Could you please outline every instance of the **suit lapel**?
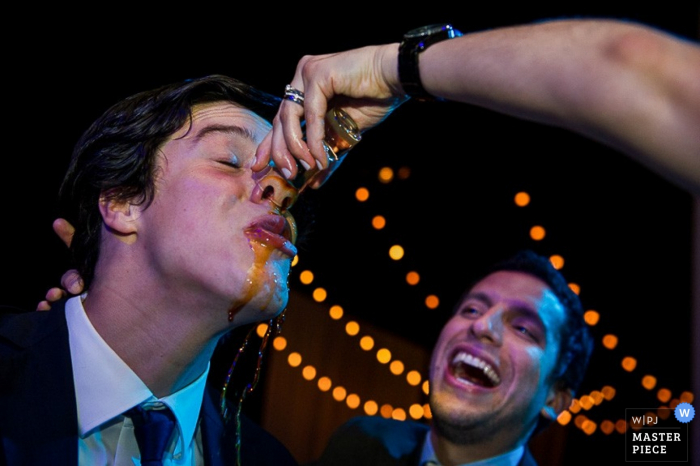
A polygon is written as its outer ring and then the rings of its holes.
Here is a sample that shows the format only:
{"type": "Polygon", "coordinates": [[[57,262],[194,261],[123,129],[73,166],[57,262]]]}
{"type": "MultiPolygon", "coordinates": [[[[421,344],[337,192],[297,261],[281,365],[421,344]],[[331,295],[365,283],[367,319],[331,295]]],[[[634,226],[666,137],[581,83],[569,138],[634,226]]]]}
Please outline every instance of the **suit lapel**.
{"type": "MultiPolygon", "coordinates": [[[[203,398],[202,411],[200,414],[200,423],[205,461],[205,464],[213,466],[222,466],[226,464],[225,458],[229,458],[231,453],[229,448],[223,449],[230,442],[222,442],[225,428],[221,415],[213,399],[213,391],[208,386],[203,398]]],[[[233,452],[235,455],[235,445],[233,445],[233,452]]]]}
{"type": "Polygon", "coordinates": [[[50,312],[42,313],[36,312],[16,318],[16,324],[8,329],[7,335],[19,348],[12,356],[14,369],[19,372],[11,375],[12,385],[8,398],[2,401],[3,407],[9,414],[2,428],[5,453],[11,461],[18,461],[23,464],[48,465],[58,464],[77,465],[77,430],[77,413],[64,302],[55,304],[50,312]]]}
{"type": "Polygon", "coordinates": [[[519,461],[518,466],[537,466],[537,463],[528,447],[525,447],[525,449],[522,457],[520,463],[519,461]]]}

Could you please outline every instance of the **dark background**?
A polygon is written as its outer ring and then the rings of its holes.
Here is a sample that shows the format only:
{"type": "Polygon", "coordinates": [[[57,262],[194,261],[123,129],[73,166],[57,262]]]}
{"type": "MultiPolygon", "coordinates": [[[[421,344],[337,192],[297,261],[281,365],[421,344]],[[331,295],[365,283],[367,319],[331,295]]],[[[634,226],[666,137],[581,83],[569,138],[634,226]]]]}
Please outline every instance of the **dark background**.
{"type": "MultiPolygon", "coordinates": [[[[461,104],[408,102],[380,127],[369,131],[325,187],[302,200],[318,214],[314,220],[300,219],[308,228],[299,245],[300,262],[289,281],[296,292],[309,294],[312,288],[299,285],[296,277],[301,269],[313,270],[317,281],[349,314],[429,349],[462,288],[486,266],[520,248],[529,247],[545,255],[560,254],[567,260],[562,273],[580,286],[583,305],[602,314],[600,323],[593,328],[598,343],[604,334],[617,334],[620,343],[614,351],[597,347],[583,392],[613,385],[618,396],[595,413],[598,420],[623,418],[625,407],[653,407],[661,404],[640,383],[642,375],[651,374],[676,397],[691,388],[691,195],[615,151],[568,132],[523,121],[461,104]],[[377,171],[383,166],[410,168],[410,177],[385,184],[377,182],[377,171]],[[399,243],[408,251],[402,262],[388,260],[388,246],[399,243]],[[408,270],[417,270],[423,277],[418,287],[408,287],[402,279],[408,270]],[[526,190],[533,199],[527,208],[515,207],[512,196],[526,190]],[[619,368],[623,356],[635,356],[639,367],[630,374],[619,368]],[[547,237],[534,243],[527,234],[532,225],[545,226],[547,237]],[[387,217],[388,227],[376,232],[368,223],[376,213],[387,217]],[[363,185],[372,193],[368,202],[360,204],[354,198],[354,190],[363,185]],[[430,293],[441,297],[437,310],[425,309],[423,298],[430,293]]],[[[636,5],[632,8],[577,2],[554,6],[509,7],[502,4],[445,7],[396,5],[393,13],[381,15],[360,5],[340,5],[309,12],[290,5],[240,9],[218,5],[191,5],[155,18],[138,11],[85,11],[21,12],[7,19],[15,28],[5,30],[3,62],[4,100],[4,162],[0,184],[4,203],[2,227],[3,303],[33,309],[66,268],[66,251],[51,229],[57,190],[72,148],[82,131],[112,103],[133,93],[168,82],[213,73],[229,74],[274,94],[281,94],[302,55],[327,53],[370,44],[398,41],[405,30],[443,20],[466,32],[550,18],[600,16],[641,21],[688,38],[698,38],[698,6],[636,5]]],[[[590,437],[577,430],[567,440],[578,457],[613,440],[598,431],[590,437]]]]}

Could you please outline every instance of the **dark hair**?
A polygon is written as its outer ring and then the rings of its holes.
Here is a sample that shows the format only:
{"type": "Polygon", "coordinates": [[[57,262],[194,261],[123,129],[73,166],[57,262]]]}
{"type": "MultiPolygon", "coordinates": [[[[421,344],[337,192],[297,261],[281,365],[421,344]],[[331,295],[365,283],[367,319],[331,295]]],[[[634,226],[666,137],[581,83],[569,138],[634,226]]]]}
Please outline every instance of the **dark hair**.
{"type": "Polygon", "coordinates": [[[227,76],[212,75],[174,83],[128,97],[109,108],[83,134],[76,145],[59,193],[59,215],[72,223],[76,230],[71,243],[72,266],[79,270],[87,290],[92,280],[99,253],[99,244],[102,219],[98,207],[100,195],[113,200],[131,202],[147,206],[152,202],[155,190],[155,171],[158,150],[165,141],[191,119],[193,105],[215,102],[230,102],[254,112],[268,121],[272,121],[279,105],[280,99],[227,76]]]}
{"type": "Polygon", "coordinates": [[[590,330],[583,317],[584,310],[579,297],[569,286],[565,278],[552,264],[548,258],[537,254],[530,250],[522,250],[510,257],[489,267],[474,284],[493,273],[500,271],[514,271],[529,274],[545,282],[564,307],[566,320],[560,331],[560,345],[558,359],[550,377],[563,389],[570,389],[576,393],[584,377],[593,348],[593,339],[590,330]]]}

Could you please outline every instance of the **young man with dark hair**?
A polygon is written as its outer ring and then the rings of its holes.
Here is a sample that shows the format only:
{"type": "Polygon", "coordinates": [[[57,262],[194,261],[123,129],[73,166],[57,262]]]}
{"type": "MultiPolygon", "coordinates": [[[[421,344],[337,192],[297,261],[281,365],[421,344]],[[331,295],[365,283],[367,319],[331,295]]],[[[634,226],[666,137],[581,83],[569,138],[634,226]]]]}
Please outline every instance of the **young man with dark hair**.
{"type": "Polygon", "coordinates": [[[406,466],[475,464],[531,466],[537,464],[526,446],[532,435],[544,428],[568,407],[583,378],[593,347],[592,337],[584,320],[580,300],[546,258],[529,251],[523,251],[493,267],[470,287],[457,303],[453,315],[444,326],[433,351],[430,369],[430,403],[432,418],[430,425],[412,421],[398,421],[377,416],[353,418],[336,431],[315,466],[371,465],[406,466]]]}
{"type": "Polygon", "coordinates": [[[276,170],[252,171],[256,147],[271,128],[270,120],[280,100],[225,76],[210,76],[164,86],[129,97],[110,108],[89,127],[77,144],[60,192],[61,215],[75,228],[70,245],[75,267],[82,275],[85,293],[54,304],[52,312],[6,313],[0,317],[0,462],[4,465],[153,464],[222,465],[293,465],[297,462],[280,442],[245,417],[226,423],[220,412],[220,391],[206,384],[211,358],[219,339],[235,328],[261,321],[273,321],[285,308],[288,298],[287,277],[295,251],[295,221],[288,211],[298,192],[276,170]],[[164,433],[164,452],[157,455],[157,463],[146,463],[136,407],[153,416],[167,412],[171,433],[164,433]]]}

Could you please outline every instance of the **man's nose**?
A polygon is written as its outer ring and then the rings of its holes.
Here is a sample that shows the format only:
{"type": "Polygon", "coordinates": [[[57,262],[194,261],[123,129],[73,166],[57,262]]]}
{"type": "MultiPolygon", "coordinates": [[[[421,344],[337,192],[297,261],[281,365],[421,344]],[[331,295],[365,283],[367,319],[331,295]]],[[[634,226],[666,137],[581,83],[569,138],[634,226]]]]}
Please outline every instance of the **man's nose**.
{"type": "Polygon", "coordinates": [[[298,196],[298,191],[278,170],[271,166],[268,166],[263,170],[253,173],[253,179],[256,183],[252,193],[252,200],[256,202],[270,201],[281,212],[288,210],[295,203],[298,196]]]}
{"type": "Polygon", "coordinates": [[[502,345],[503,329],[503,323],[501,313],[496,309],[489,309],[488,311],[472,322],[471,330],[476,337],[483,341],[488,341],[498,346],[502,345]]]}

